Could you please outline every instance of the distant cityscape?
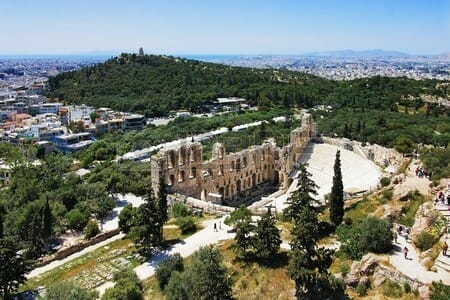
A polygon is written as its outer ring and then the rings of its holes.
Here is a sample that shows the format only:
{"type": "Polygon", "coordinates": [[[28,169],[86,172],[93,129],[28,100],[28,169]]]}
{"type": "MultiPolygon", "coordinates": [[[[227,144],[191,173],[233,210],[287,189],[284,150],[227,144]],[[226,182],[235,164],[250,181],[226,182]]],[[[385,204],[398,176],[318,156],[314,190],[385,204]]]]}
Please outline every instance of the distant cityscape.
{"type": "Polygon", "coordinates": [[[278,69],[283,68],[294,71],[304,72],[335,80],[349,80],[360,78],[377,76],[400,77],[404,76],[415,79],[433,79],[446,80],[450,79],[450,55],[446,54],[437,56],[412,56],[404,54],[385,52],[371,52],[366,55],[359,55],[353,52],[349,53],[344,52],[328,53],[316,53],[309,55],[298,56],[278,55],[265,55],[255,56],[251,55],[235,56],[190,56],[193,58],[206,61],[225,64],[233,66],[260,68],[273,68],[278,69]]]}

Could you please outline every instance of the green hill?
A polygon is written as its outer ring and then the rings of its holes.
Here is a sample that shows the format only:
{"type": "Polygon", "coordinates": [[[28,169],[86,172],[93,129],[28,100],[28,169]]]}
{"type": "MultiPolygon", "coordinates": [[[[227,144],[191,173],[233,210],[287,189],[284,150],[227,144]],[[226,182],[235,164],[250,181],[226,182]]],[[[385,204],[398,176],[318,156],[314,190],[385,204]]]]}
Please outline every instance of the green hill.
{"type": "Polygon", "coordinates": [[[165,115],[171,110],[183,108],[193,111],[203,111],[204,105],[218,97],[237,96],[245,98],[253,105],[258,105],[261,111],[277,107],[288,109],[294,107],[309,108],[319,104],[332,105],[331,111],[318,110],[312,111],[322,133],[332,136],[340,136],[397,148],[406,152],[412,150],[414,143],[432,144],[439,146],[447,146],[450,140],[449,115],[449,108],[429,101],[438,97],[448,97],[447,88],[449,83],[436,80],[416,80],[403,77],[395,78],[378,76],[347,81],[335,81],[308,74],[285,70],[242,68],[164,56],[123,54],[103,63],[72,72],[63,73],[49,80],[48,96],[70,103],[83,103],[99,107],[104,106],[123,111],[133,111],[145,113],[147,117],[165,115]]]}
{"type": "Polygon", "coordinates": [[[311,105],[325,91],[333,89],[334,83],[316,76],[294,72],[281,72],[274,70],[268,70],[232,67],[221,65],[171,57],[150,55],[140,56],[133,54],[123,54],[117,58],[113,58],[103,63],[72,72],[63,73],[49,80],[49,89],[48,96],[61,99],[67,102],[84,103],[96,106],[106,106],[117,110],[145,112],[147,116],[164,114],[171,110],[182,108],[197,111],[201,110],[201,105],[220,97],[237,96],[246,98],[253,104],[268,102],[279,103],[288,105],[295,104],[303,106],[311,105]]]}

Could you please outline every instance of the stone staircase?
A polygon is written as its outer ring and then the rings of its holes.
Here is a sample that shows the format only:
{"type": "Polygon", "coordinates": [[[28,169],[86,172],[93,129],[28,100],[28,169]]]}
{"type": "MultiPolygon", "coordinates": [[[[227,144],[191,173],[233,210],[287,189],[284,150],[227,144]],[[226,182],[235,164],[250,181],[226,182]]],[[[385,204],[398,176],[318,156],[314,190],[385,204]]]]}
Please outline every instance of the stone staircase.
{"type": "Polygon", "coordinates": [[[438,270],[439,273],[441,271],[449,273],[450,272],[450,254],[448,254],[449,256],[445,256],[441,253],[437,259],[436,260],[434,265],[438,270]]]}

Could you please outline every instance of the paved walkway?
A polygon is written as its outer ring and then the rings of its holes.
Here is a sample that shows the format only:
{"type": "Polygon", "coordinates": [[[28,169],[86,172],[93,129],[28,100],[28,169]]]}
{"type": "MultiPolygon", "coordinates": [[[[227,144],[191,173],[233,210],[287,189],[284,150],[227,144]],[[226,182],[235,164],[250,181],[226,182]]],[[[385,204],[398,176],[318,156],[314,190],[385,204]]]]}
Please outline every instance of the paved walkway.
{"type": "Polygon", "coordinates": [[[25,276],[29,279],[40,275],[55,268],[60,266],[73,260],[95,250],[104,246],[114,241],[122,239],[125,235],[121,233],[110,238],[91,246],[89,246],[82,250],[66,257],[66,258],[60,260],[56,260],[44,266],[37,268],[33,270],[25,276]]]}
{"type": "MultiPolygon", "coordinates": [[[[223,223],[225,216],[219,219],[207,220],[203,222],[204,229],[203,229],[182,241],[174,245],[168,249],[154,256],[148,261],[134,268],[136,274],[140,280],[144,280],[154,275],[156,268],[160,262],[169,256],[178,253],[184,258],[191,255],[201,247],[213,244],[216,244],[223,240],[231,239],[234,237],[234,233],[230,233],[227,231],[231,228],[223,223]],[[217,232],[214,231],[214,222],[217,226],[217,232]],[[220,225],[221,229],[219,229],[219,221],[220,225]]],[[[111,282],[106,282],[95,289],[101,294],[108,288],[112,286],[111,282]]]]}
{"type": "MultiPolygon", "coordinates": [[[[404,274],[425,284],[431,284],[432,281],[437,281],[442,280],[445,285],[450,285],[450,274],[440,269],[436,272],[428,271],[425,267],[421,265],[419,259],[418,254],[411,243],[411,240],[406,241],[404,237],[397,237],[397,243],[394,243],[394,250],[390,254],[390,263],[399,271],[404,274]],[[405,259],[402,250],[405,245],[408,249],[407,259],[405,259]]],[[[450,261],[450,258],[446,258],[450,261]]],[[[442,252],[440,255],[442,256],[442,252]]]]}

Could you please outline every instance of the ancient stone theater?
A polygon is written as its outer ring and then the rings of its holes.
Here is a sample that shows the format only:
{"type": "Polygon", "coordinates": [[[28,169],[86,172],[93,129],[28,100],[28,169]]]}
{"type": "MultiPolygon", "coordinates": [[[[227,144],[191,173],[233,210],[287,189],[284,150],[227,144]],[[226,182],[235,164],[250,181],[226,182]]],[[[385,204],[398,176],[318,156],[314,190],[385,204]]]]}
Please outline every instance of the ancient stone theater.
{"type": "Polygon", "coordinates": [[[214,203],[235,206],[255,200],[270,188],[287,188],[291,182],[290,175],[295,165],[309,142],[316,132],[314,123],[310,114],[304,114],[301,118],[301,126],[291,131],[288,144],[278,148],[274,141],[267,141],[260,145],[256,145],[236,153],[226,153],[224,145],[215,142],[212,151],[212,158],[207,161],[203,161],[202,144],[198,142],[189,142],[170,149],[163,149],[151,157],[152,177],[153,190],[158,191],[159,177],[163,177],[171,193],[177,193],[214,203]]]}

